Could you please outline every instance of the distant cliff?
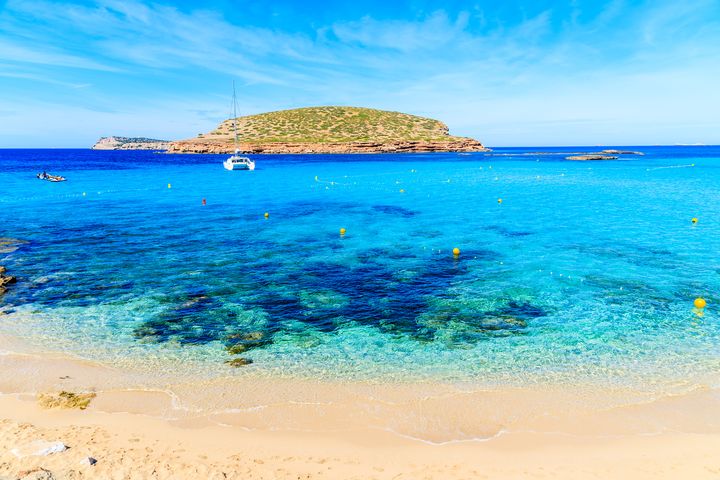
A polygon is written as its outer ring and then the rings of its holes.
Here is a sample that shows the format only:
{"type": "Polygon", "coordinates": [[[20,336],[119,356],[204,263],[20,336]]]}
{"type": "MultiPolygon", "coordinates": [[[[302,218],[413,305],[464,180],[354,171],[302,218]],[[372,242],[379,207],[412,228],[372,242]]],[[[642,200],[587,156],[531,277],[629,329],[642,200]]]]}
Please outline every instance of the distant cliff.
{"type": "Polygon", "coordinates": [[[139,137],[125,137],[112,136],[108,137],[101,137],[92,147],[92,149],[99,150],[166,150],[169,148],[170,142],[166,140],[162,140],[139,137]]]}

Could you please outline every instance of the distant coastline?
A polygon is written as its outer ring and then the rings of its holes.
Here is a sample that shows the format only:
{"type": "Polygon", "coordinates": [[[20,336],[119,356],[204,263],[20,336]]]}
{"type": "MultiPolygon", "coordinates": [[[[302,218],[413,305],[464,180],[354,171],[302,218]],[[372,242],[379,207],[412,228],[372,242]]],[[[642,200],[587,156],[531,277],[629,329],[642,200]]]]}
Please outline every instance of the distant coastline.
{"type": "Polygon", "coordinates": [[[169,147],[171,142],[167,140],[161,140],[142,137],[130,137],[110,136],[108,137],[101,137],[91,148],[95,150],[167,150],[169,147]]]}

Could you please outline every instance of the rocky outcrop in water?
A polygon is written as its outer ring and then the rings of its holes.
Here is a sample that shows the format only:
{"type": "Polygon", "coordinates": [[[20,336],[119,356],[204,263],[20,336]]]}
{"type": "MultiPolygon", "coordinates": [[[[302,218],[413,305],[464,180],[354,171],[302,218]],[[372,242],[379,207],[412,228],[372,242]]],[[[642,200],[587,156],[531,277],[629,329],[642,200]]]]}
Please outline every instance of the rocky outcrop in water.
{"type": "Polygon", "coordinates": [[[598,152],[578,153],[564,157],[568,160],[581,161],[616,160],[620,157],[618,156],[632,155],[641,156],[645,154],[643,152],[626,150],[606,149],[598,152]]]}
{"type": "Polygon", "coordinates": [[[166,150],[171,142],[164,140],[153,139],[142,137],[128,137],[110,136],[110,137],[101,137],[91,148],[95,150],[166,150]]]}
{"type": "Polygon", "coordinates": [[[16,277],[10,275],[6,275],[6,269],[4,266],[0,266],[0,295],[3,295],[7,291],[7,287],[11,284],[16,283],[16,277]]]}
{"type": "Polygon", "coordinates": [[[225,361],[226,364],[233,367],[239,367],[249,365],[253,363],[252,359],[241,357],[237,358],[225,361]]]}
{"type": "MultiPolygon", "coordinates": [[[[0,253],[11,253],[15,251],[23,244],[27,242],[18,239],[5,237],[0,237],[0,253]]],[[[6,267],[0,265],[0,297],[7,291],[8,286],[16,282],[16,277],[6,274],[6,267]]]]}
{"type": "Polygon", "coordinates": [[[593,154],[588,154],[586,155],[580,155],[570,156],[566,157],[567,160],[582,161],[587,161],[608,160],[614,160],[618,159],[618,156],[607,155],[593,154]]]}
{"type": "MultiPolygon", "coordinates": [[[[490,151],[481,142],[467,137],[460,140],[440,141],[409,141],[318,143],[239,143],[240,150],[246,153],[285,154],[343,154],[366,153],[395,153],[418,152],[481,152],[490,151]]],[[[187,140],[170,143],[166,153],[203,153],[226,154],[233,153],[235,146],[231,143],[225,143],[210,141],[187,140]]]]}

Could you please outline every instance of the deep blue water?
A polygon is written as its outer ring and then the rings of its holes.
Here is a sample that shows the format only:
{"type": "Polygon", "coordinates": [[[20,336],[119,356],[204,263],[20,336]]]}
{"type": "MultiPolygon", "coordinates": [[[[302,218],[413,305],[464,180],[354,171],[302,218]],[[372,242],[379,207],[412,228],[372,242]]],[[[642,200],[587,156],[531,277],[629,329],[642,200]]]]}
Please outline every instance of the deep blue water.
{"type": "Polygon", "coordinates": [[[647,153],[614,162],[569,162],[560,152],[594,151],[587,147],[497,149],[490,154],[256,156],[256,172],[227,172],[220,165],[225,156],[77,150],[0,150],[0,236],[20,239],[17,250],[0,253],[0,260],[19,281],[5,296],[0,331],[24,336],[41,345],[115,363],[180,371],[189,365],[208,374],[248,373],[371,379],[423,378],[491,383],[575,381],[691,386],[712,383],[720,365],[720,327],[716,310],[720,278],[720,147],[622,147],[647,153]],[[34,178],[42,170],[68,177],[68,182],[54,184],[34,178]],[[238,355],[254,361],[236,371],[223,362],[238,355]],[[693,311],[693,299],[702,295],[709,303],[704,312],[693,311]]]}

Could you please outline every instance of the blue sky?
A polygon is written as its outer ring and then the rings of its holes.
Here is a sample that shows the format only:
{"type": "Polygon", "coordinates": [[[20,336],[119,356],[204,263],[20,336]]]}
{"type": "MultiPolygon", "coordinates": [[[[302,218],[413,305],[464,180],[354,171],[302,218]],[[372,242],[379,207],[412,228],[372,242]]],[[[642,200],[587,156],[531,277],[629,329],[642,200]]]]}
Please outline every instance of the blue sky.
{"type": "Polygon", "coordinates": [[[720,4],[719,0],[592,1],[502,1],[461,2],[385,1],[322,2],[311,0],[260,2],[219,1],[199,2],[124,0],[62,2],[13,0],[0,1],[0,147],[85,147],[104,135],[144,136],[173,139],[190,137],[209,130],[229,115],[232,79],[237,81],[240,113],[246,114],[312,105],[355,105],[408,112],[444,120],[454,134],[473,136],[490,146],[720,143],[720,4]]]}

